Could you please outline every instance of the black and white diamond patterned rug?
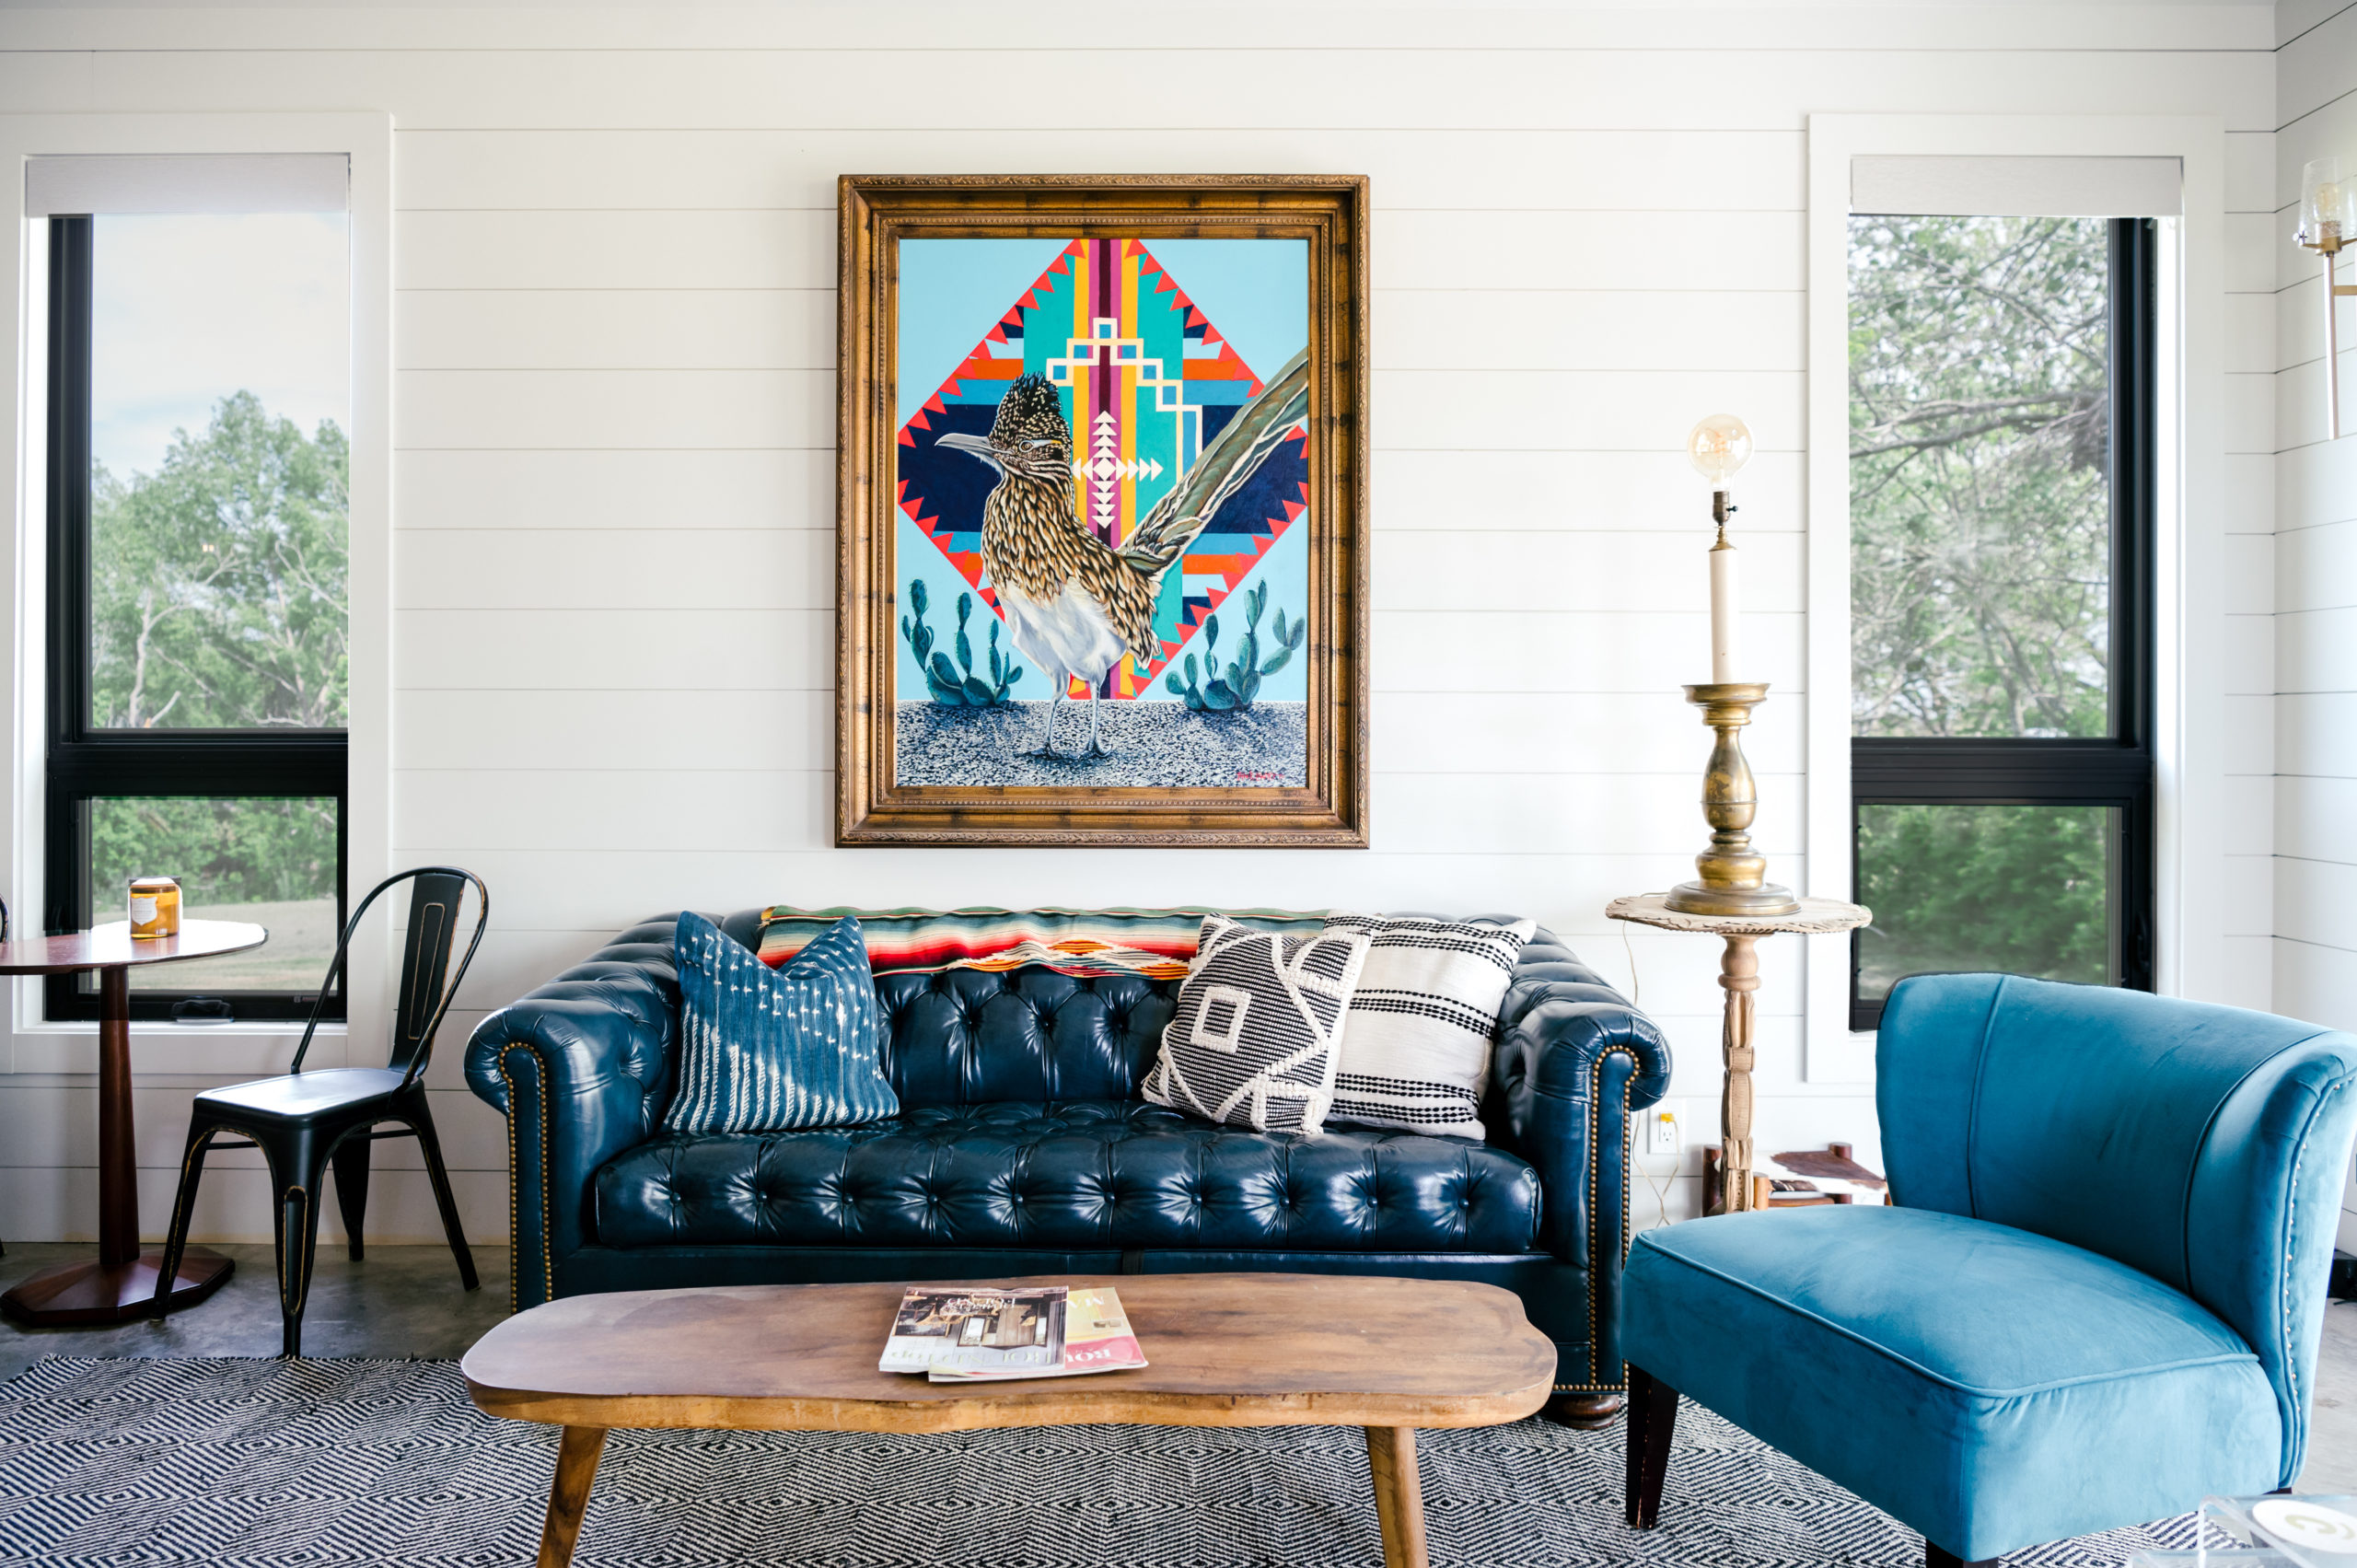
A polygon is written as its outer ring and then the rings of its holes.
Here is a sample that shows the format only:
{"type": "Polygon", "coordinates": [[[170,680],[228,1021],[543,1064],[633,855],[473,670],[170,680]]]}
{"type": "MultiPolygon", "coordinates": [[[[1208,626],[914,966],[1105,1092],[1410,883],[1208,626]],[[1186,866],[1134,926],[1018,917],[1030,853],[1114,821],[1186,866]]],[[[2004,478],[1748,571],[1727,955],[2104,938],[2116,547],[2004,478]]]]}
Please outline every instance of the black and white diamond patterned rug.
{"type": "MultiPolygon", "coordinates": [[[[532,1562],[554,1458],[555,1429],[492,1419],[474,1409],[451,1362],[54,1359],[0,1387],[0,1564],[70,1568],[204,1563],[227,1568],[523,1564],[532,1562]]],[[[931,1568],[948,1563],[1006,1568],[1238,1568],[1242,1565],[1376,1568],[1382,1557],[1362,1435],[1352,1428],[1220,1430],[1070,1427],[935,1436],[617,1431],[606,1448],[575,1562],[584,1568],[738,1563],[931,1568]]],[[[1580,1434],[1535,1421],[1492,1429],[1419,1434],[1431,1554],[1438,1568],[1579,1568],[1605,1564],[1689,1568],[1918,1568],[1921,1539],[1844,1491],[1689,1403],[1681,1414],[1660,1531],[1631,1533],[1620,1522],[1622,1446],[1619,1430],[1580,1434]]],[[[2116,1568],[2139,1547],[2190,1544],[2191,1518],[2039,1549],[2008,1562],[2049,1568],[2116,1568]]]]}

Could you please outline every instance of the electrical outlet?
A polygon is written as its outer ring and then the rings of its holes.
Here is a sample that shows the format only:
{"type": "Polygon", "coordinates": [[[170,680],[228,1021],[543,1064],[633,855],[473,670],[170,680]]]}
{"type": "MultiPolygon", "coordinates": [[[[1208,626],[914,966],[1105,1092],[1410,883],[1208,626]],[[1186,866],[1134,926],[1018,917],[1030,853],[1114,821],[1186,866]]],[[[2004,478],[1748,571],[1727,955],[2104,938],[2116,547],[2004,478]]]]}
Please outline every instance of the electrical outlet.
{"type": "Polygon", "coordinates": [[[1684,1111],[1682,1101],[1665,1100],[1640,1113],[1645,1118],[1645,1154],[1656,1156],[1676,1156],[1682,1153],[1684,1111]]]}

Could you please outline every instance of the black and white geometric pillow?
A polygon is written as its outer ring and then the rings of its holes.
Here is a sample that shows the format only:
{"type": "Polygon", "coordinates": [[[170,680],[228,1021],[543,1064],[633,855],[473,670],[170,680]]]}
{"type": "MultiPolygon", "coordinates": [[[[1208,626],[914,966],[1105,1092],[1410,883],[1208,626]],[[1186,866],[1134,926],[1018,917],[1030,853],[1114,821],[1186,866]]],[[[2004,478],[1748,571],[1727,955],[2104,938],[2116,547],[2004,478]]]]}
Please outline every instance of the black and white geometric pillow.
{"type": "Polygon", "coordinates": [[[1334,1120],[1374,1127],[1483,1139],[1486,1132],[1479,1115],[1499,1013],[1520,952],[1537,930],[1533,920],[1507,924],[1411,916],[1386,917],[1339,913],[1329,915],[1327,930],[1366,936],[1370,948],[1348,1012],[1331,1113],[1334,1120]]]}
{"type": "Polygon", "coordinates": [[[1366,936],[1339,930],[1304,938],[1254,931],[1214,914],[1204,918],[1198,952],[1142,1091],[1147,1100],[1219,1122],[1264,1132],[1320,1132],[1334,1091],[1341,1025],[1368,948],[1366,936]]]}

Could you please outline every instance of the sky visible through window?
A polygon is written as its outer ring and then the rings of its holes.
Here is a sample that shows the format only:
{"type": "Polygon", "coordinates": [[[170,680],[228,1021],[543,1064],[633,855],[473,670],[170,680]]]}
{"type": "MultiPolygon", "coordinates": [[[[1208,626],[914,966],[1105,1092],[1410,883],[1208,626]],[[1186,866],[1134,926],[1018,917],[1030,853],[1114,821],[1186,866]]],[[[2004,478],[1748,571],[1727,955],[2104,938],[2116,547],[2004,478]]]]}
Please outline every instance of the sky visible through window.
{"type": "Polygon", "coordinates": [[[323,418],[349,429],[350,311],[347,219],[343,214],[101,215],[94,223],[93,459],[119,479],[158,470],[176,428],[202,436],[219,400],[241,389],[255,393],[264,409],[312,434],[323,418]]]}

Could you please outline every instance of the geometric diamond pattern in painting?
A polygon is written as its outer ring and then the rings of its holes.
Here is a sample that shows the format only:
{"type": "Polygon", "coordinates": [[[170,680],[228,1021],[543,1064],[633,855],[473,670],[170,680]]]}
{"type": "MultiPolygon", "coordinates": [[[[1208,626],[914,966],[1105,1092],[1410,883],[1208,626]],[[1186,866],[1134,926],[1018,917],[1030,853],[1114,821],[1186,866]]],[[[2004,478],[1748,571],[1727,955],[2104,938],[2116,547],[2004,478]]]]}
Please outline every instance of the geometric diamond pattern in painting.
{"type": "MultiPolygon", "coordinates": [[[[984,466],[937,441],[949,432],[985,435],[1006,387],[1020,374],[1039,374],[1055,388],[1072,435],[1075,499],[1081,523],[1114,549],[1127,540],[1158,500],[1178,483],[1200,451],[1262,387],[1262,382],[1142,239],[1074,238],[898,432],[896,504],[995,612],[996,600],[982,575],[979,535],[983,497],[996,480],[984,466]]],[[[1112,674],[1112,697],[1138,696],[1307,509],[1307,432],[1299,423],[1253,478],[1221,507],[1163,580],[1153,620],[1158,646],[1144,662],[1127,656],[1112,674]]]]}

